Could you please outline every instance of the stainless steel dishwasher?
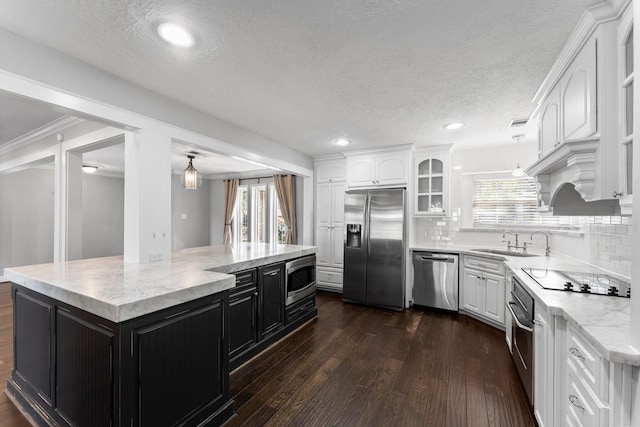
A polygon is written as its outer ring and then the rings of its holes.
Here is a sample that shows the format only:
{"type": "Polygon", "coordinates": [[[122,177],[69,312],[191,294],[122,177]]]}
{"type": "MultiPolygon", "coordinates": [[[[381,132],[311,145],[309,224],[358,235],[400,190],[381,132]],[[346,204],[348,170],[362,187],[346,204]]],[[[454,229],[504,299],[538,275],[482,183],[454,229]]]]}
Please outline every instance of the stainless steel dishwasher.
{"type": "Polygon", "coordinates": [[[458,299],[459,282],[458,284],[459,273],[458,270],[459,256],[455,254],[424,252],[413,252],[413,271],[414,275],[412,296],[414,305],[436,308],[451,311],[458,311],[459,304],[458,299]]]}

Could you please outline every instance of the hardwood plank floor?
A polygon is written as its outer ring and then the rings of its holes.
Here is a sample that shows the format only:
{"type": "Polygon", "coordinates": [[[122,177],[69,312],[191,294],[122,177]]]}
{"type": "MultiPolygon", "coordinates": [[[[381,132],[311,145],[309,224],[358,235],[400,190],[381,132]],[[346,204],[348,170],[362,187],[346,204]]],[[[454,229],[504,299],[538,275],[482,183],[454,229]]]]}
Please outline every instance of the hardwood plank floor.
{"type": "MultiPolygon", "coordinates": [[[[230,389],[236,405],[237,415],[227,426],[489,426],[536,427],[506,347],[503,333],[465,316],[413,309],[400,313],[343,303],[339,294],[319,292],[317,299],[319,314],[317,319],[273,346],[231,374],[230,389]]],[[[9,284],[0,284],[0,389],[4,389],[13,364],[12,343],[12,310],[9,284]]],[[[25,427],[30,425],[5,395],[0,393],[0,427],[25,427]]]]}
{"type": "Polygon", "coordinates": [[[343,303],[339,294],[319,292],[317,299],[319,314],[316,320],[272,347],[231,374],[230,389],[236,404],[237,416],[228,423],[228,427],[243,426],[500,426],[536,427],[504,340],[504,333],[465,316],[418,309],[406,310],[400,313],[343,303]]]}

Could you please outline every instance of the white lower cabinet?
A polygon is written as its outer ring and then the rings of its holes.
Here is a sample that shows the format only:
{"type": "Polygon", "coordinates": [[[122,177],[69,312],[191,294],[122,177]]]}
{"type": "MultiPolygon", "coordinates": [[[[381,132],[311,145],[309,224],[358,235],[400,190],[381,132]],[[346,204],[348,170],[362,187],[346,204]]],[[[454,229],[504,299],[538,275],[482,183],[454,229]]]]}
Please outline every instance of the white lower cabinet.
{"type": "Polygon", "coordinates": [[[502,261],[474,256],[464,256],[464,262],[462,292],[462,301],[461,306],[462,310],[482,320],[487,320],[492,324],[504,327],[505,297],[505,285],[504,266],[502,261]]]}
{"type": "Polygon", "coordinates": [[[555,350],[554,339],[554,325],[546,309],[539,304],[534,306],[534,386],[533,390],[534,396],[534,415],[539,427],[548,427],[553,426],[554,396],[554,354],[555,350]]]}
{"type": "Polygon", "coordinates": [[[639,368],[607,360],[598,350],[585,339],[575,327],[560,316],[551,316],[543,306],[536,301],[535,311],[534,342],[534,414],[539,427],[584,427],[631,426],[634,390],[637,381],[639,368]]]}

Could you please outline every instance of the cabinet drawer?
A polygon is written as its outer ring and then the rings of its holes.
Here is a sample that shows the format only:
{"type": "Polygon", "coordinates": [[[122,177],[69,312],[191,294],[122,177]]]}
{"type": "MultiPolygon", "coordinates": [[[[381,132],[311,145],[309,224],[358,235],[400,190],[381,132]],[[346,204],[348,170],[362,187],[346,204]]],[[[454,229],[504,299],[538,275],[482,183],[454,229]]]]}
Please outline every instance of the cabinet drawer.
{"type": "Polygon", "coordinates": [[[604,402],[608,402],[608,375],[607,362],[593,346],[585,340],[571,324],[568,327],[568,333],[566,351],[567,360],[572,362],[576,368],[576,372],[591,389],[596,396],[604,402]]]}
{"type": "Polygon", "coordinates": [[[315,308],[315,295],[310,295],[310,296],[285,308],[285,324],[289,324],[315,308]]]}
{"type": "Polygon", "coordinates": [[[567,372],[566,395],[562,397],[561,404],[564,409],[564,417],[565,421],[564,425],[571,426],[604,426],[608,425],[608,416],[609,408],[598,400],[588,389],[581,378],[580,368],[569,360],[566,366],[567,372]]]}
{"type": "Polygon", "coordinates": [[[255,268],[253,269],[246,270],[235,273],[236,278],[236,287],[248,285],[253,285],[257,284],[257,271],[255,268]]]}
{"type": "Polygon", "coordinates": [[[464,266],[500,275],[504,275],[504,265],[503,261],[480,257],[464,255],[464,266]]]}
{"type": "Polygon", "coordinates": [[[317,267],[316,275],[317,273],[317,282],[322,283],[329,283],[341,285],[343,284],[343,275],[342,271],[326,270],[321,269],[317,267]]]}

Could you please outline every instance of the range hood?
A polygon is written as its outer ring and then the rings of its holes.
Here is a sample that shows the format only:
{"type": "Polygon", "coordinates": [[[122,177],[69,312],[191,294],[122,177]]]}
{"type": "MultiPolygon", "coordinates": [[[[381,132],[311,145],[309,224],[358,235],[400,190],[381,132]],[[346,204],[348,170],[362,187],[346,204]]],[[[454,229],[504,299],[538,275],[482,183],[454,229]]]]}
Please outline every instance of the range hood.
{"type": "Polygon", "coordinates": [[[619,201],[611,196],[613,192],[609,187],[616,177],[617,171],[606,170],[600,149],[601,142],[599,138],[591,138],[573,141],[566,141],[557,147],[550,153],[527,168],[526,173],[530,176],[535,177],[539,185],[540,212],[551,212],[555,215],[588,216],[608,216],[620,214],[619,201]]]}

